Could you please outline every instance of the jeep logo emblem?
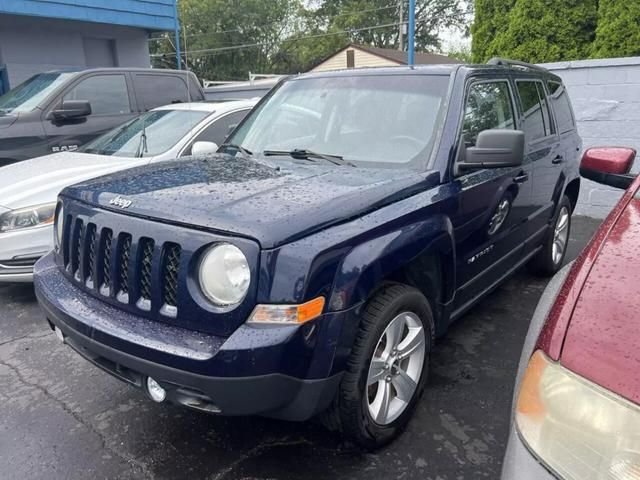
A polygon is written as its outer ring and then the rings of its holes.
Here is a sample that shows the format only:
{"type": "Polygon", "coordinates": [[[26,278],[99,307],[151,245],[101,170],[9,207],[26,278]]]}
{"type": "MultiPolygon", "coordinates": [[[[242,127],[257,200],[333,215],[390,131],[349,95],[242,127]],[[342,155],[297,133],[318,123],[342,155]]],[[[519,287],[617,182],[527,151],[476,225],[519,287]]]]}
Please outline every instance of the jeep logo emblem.
{"type": "Polygon", "coordinates": [[[118,196],[110,200],[109,204],[124,209],[125,209],[132,205],[132,201],[121,197],[122,196],[118,196]]]}

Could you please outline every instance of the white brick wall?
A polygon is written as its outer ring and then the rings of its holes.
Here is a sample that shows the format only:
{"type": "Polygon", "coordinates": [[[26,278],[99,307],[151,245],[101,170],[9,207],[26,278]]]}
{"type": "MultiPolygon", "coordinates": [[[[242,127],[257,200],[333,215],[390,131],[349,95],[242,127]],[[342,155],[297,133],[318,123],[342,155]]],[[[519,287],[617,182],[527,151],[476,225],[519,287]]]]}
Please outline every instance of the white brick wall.
{"type": "MultiPolygon", "coordinates": [[[[579,132],[586,148],[593,146],[630,146],[640,152],[640,57],[631,57],[618,59],[590,60],[541,64],[546,68],[563,78],[569,92],[577,119],[579,132]]],[[[621,192],[583,179],[577,213],[598,218],[605,217],[621,196],[621,192]]],[[[640,171],[640,162],[637,158],[634,171],[640,171]]]]}

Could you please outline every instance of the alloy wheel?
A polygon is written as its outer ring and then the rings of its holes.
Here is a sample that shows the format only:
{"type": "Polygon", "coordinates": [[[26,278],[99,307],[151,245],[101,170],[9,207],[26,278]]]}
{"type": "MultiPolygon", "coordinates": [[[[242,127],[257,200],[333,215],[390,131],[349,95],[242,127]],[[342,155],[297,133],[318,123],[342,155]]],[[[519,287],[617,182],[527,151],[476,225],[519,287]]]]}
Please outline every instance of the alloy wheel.
{"type": "Polygon", "coordinates": [[[552,260],[557,266],[562,260],[566,249],[568,237],[570,214],[567,207],[563,206],[558,215],[554,231],[554,237],[552,251],[552,260]]]}
{"type": "Polygon", "coordinates": [[[388,425],[398,418],[407,408],[417,389],[422,373],[426,351],[426,342],[424,326],[418,316],[412,312],[403,312],[396,316],[389,324],[379,339],[370,364],[367,380],[366,393],[369,413],[374,422],[379,425],[388,425]]]}

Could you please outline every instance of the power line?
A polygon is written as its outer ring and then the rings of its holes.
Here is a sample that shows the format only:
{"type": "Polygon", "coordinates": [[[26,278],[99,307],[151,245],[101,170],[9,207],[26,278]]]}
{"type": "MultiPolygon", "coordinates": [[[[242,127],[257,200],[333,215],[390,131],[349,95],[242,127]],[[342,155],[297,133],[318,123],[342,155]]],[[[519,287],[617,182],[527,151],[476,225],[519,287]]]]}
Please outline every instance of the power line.
{"type": "MultiPolygon", "coordinates": [[[[216,55],[219,53],[249,48],[254,48],[272,45],[276,43],[284,43],[314,38],[345,34],[346,33],[354,33],[382,28],[397,27],[407,22],[395,22],[393,23],[383,24],[379,25],[346,30],[334,32],[297,37],[282,40],[278,42],[264,42],[238,45],[208,49],[195,50],[189,52],[190,55],[207,56],[216,55]]],[[[165,53],[151,54],[152,58],[165,56],[165,53]]],[[[416,23],[420,23],[420,21],[416,21],[416,23]]]]}
{"type": "MultiPolygon", "coordinates": [[[[353,12],[343,13],[325,17],[328,20],[344,16],[351,16],[380,11],[394,9],[398,8],[398,4],[393,6],[381,7],[373,9],[362,10],[353,12]]],[[[239,28],[234,29],[212,32],[203,33],[187,35],[186,38],[204,37],[229,33],[243,33],[243,29],[239,28]]],[[[282,21],[276,21],[255,26],[251,27],[257,29],[258,29],[282,23],[282,21]]],[[[148,41],[155,41],[168,40],[171,36],[163,36],[161,37],[149,38],[148,41]]]]}

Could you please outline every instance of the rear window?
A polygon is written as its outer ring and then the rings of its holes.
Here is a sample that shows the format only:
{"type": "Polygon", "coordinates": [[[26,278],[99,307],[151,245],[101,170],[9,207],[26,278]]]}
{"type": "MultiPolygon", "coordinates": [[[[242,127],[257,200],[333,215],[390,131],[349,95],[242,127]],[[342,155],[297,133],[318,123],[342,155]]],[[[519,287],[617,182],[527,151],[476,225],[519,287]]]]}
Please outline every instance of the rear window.
{"type": "Polygon", "coordinates": [[[143,109],[148,110],[161,106],[179,103],[185,103],[189,101],[189,95],[186,80],[178,76],[155,74],[136,74],[134,82],[137,98],[143,109]]]}
{"type": "Polygon", "coordinates": [[[558,130],[560,134],[569,132],[575,129],[575,120],[573,114],[569,97],[564,85],[558,82],[553,82],[548,82],[548,87],[551,94],[551,101],[555,114],[558,130]]]}

